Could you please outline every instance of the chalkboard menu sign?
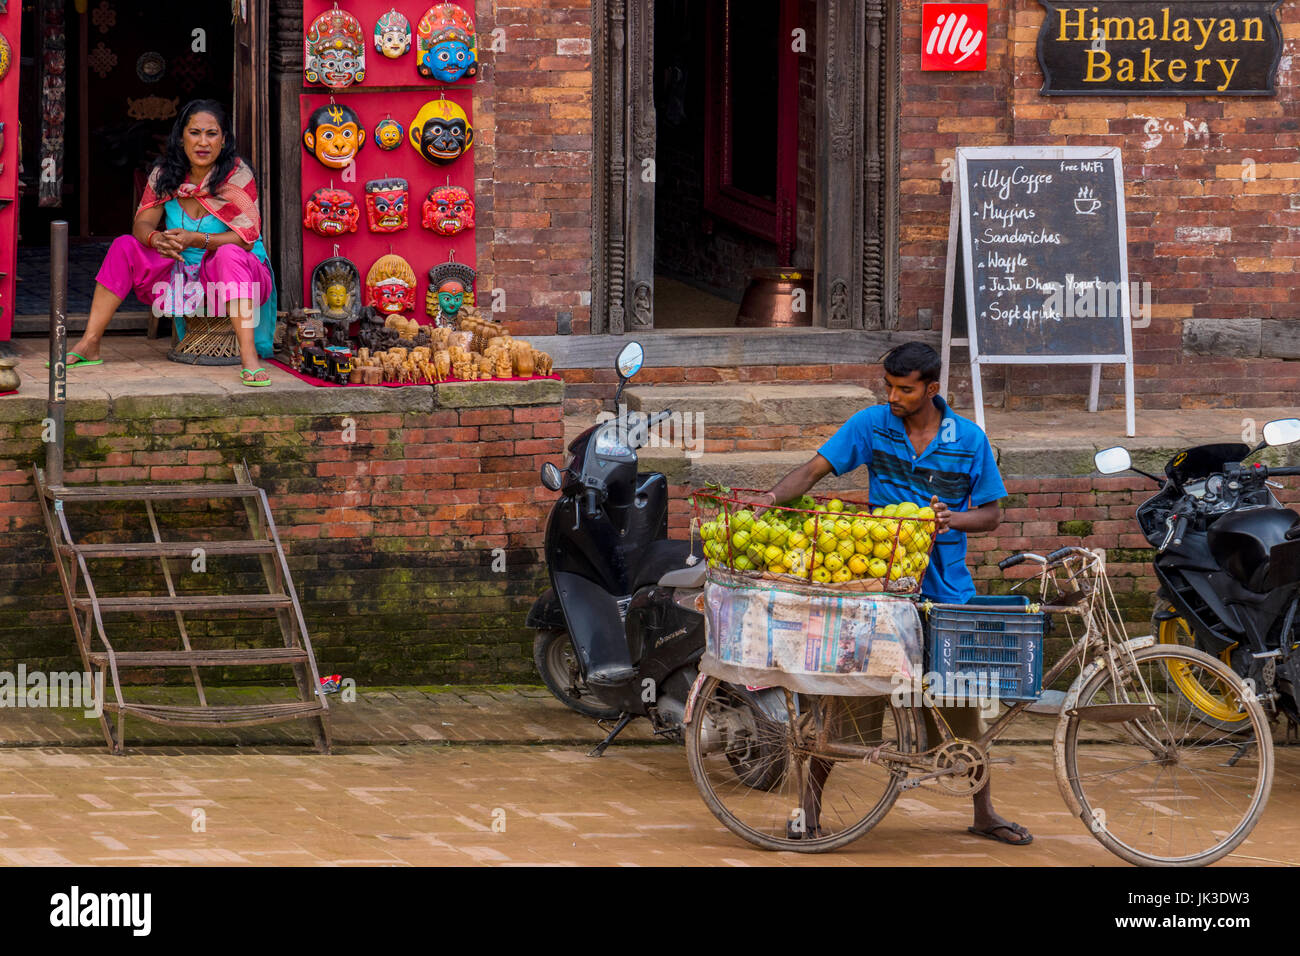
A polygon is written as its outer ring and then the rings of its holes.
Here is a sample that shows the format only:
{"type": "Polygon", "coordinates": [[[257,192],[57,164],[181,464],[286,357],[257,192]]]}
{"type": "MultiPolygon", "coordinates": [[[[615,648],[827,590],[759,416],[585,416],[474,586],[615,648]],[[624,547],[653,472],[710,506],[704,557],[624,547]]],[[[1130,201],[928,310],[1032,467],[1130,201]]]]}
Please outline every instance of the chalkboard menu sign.
{"type": "Polygon", "coordinates": [[[1126,249],[1124,200],[1120,151],[1115,148],[1081,147],[1037,148],[965,148],[957,150],[957,180],[954,186],[945,323],[945,367],[951,343],[969,347],[979,417],[983,413],[978,370],[979,364],[1087,364],[1095,366],[1090,407],[1095,410],[1101,363],[1124,363],[1131,394],[1131,308],[1126,249]],[[952,337],[965,324],[965,339],[952,337]]]}

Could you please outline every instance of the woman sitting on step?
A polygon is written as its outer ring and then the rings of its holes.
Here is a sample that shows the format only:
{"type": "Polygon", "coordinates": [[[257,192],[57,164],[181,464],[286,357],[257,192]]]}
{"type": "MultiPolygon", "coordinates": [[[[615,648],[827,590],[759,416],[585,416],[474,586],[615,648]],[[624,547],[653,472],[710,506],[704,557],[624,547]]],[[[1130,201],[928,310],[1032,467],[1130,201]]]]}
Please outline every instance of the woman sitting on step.
{"type": "Polygon", "coordinates": [[[172,129],[164,151],[152,169],[130,234],[115,239],[99,272],[85,333],[69,352],[69,367],[100,364],[101,336],[129,290],[159,315],[172,314],[179,336],[184,337],[183,316],[203,307],[206,315],[229,315],[238,341],[244,386],[270,386],[269,374],[257,361],[272,354],[276,312],[274,281],[262,240],[255,180],[251,168],[236,154],[234,136],[225,110],[214,100],[193,100],[182,109],[172,129]]]}

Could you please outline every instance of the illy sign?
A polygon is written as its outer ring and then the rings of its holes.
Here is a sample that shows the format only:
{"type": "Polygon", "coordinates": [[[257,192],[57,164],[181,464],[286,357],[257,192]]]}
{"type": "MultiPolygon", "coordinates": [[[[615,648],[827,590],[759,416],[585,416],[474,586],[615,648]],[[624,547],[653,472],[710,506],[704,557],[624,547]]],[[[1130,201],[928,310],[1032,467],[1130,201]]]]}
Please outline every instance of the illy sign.
{"type": "Polygon", "coordinates": [[[982,70],[986,69],[988,6],[983,3],[945,3],[922,3],[922,69],[941,71],[982,70]]]}

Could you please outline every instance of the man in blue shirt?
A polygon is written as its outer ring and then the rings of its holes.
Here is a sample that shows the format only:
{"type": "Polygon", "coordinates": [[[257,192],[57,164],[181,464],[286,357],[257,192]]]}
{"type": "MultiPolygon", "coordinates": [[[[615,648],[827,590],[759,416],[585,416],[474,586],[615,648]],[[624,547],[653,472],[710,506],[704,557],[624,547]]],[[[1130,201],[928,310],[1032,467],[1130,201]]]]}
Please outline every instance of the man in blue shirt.
{"type": "MultiPolygon", "coordinates": [[[[871,506],[928,501],[935,514],[938,532],[930,563],[922,582],[922,595],[938,603],[966,603],[977,594],[966,561],[966,532],[992,532],[1000,522],[999,500],[1007,494],[986,435],[975,423],[955,414],[938,394],[942,359],[929,345],[909,342],[892,350],[883,360],[888,402],[856,412],[808,462],[791,472],[768,493],[758,496],[755,503],[770,505],[799,497],[829,473],[842,475],[866,464],[869,470],[869,493],[871,506]]],[[[1017,846],[1033,841],[1025,827],[1007,821],[993,811],[989,785],[974,796],[974,823],[970,832],[1017,846]]],[[[983,731],[977,707],[944,708],[945,719],[957,737],[975,740],[983,731]]],[[[927,709],[925,716],[931,747],[939,741],[938,729],[927,709]]]]}

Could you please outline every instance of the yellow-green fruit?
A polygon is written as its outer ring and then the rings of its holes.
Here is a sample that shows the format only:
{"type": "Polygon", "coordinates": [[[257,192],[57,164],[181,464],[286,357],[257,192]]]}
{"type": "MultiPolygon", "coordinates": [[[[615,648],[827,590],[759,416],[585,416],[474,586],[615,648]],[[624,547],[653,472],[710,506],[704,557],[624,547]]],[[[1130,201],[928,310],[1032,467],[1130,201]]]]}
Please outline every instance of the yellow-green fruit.
{"type": "Polygon", "coordinates": [[[737,530],[732,536],[732,546],[736,552],[743,553],[748,547],[750,543],[750,533],[745,530],[737,530]]]}
{"type": "Polygon", "coordinates": [[[836,552],[842,561],[846,561],[854,555],[855,551],[855,543],[850,539],[839,541],[836,552]]]}
{"type": "Polygon", "coordinates": [[[840,556],[836,553],[831,553],[826,556],[824,563],[824,567],[833,573],[839,571],[843,566],[843,562],[840,556]]]}
{"type": "Polygon", "coordinates": [[[812,573],[812,580],[818,583],[826,583],[830,581],[832,576],[830,572],[824,567],[818,567],[812,573]]]}
{"type": "Polygon", "coordinates": [[[750,560],[756,567],[765,563],[765,546],[760,544],[751,544],[746,551],[746,554],[750,560]]]}
{"type": "Polygon", "coordinates": [[[885,509],[883,506],[879,506],[871,510],[872,516],[878,517],[885,515],[885,509]]]}
{"type": "Polygon", "coordinates": [[[812,551],[812,563],[814,568],[819,568],[823,566],[826,554],[820,551],[812,551]]]}
{"type": "Polygon", "coordinates": [[[856,540],[861,540],[870,536],[870,525],[866,520],[860,519],[852,521],[851,531],[852,537],[856,540]]]}
{"type": "Polygon", "coordinates": [[[889,541],[893,535],[892,527],[888,524],[883,522],[877,522],[870,528],[869,533],[872,540],[876,542],[882,542],[889,541]]]}
{"type": "Polygon", "coordinates": [[[873,555],[877,558],[887,561],[893,552],[893,544],[890,542],[880,542],[873,548],[873,555]]]}
{"type": "Polygon", "coordinates": [[[884,577],[888,572],[889,569],[886,561],[878,558],[873,558],[868,564],[868,572],[871,577],[878,578],[884,577]]]}
{"type": "Polygon", "coordinates": [[[902,570],[896,562],[889,570],[888,576],[890,580],[897,580],[902,577],[902,570]]]}
{"type": "Polygon", "coordinates": [[[754,523],[754,517],[752,512],[748,510],[741,510],[732,515],[730,522],[731,527],[735,530],[744,530],[748,531],[754,523]]]}
{"type": "Polygon", "coordinates": [[[935,513],[933,509],[927,506],[919,509],[916,516],[921,519],[932,520],[935,518],[935,513]]]}
{"type": "Polygon", "coordinates": [[[914,551],[918,554],[924,554],[928,552],[931,544],[931,539],[929,535],[923,531],[917,533],[913,536],[912,543],[914,551]]]}
{"type": "Polygon", "coordinates": [[[911,517],[917,514],[920,509],[914,502],[909,501],[901,503],[897,506],[896,514],[900,517],[911,517]]]}
{"type": "Polygon", "coordinates": [[[774,545],[770,545],[765,548],[764,555],[765,561],[769,566],[783,561],[784,557],[784,551],[780,548],[774,545]]]}
{"type": "Polygon", "coordinates": [[[789,548],[802,550],[809,546],[809,537],[801,531],[793,531],[789,536],[787,544],[789,548]]]}
{"type": "Polygon", "coordinates": [[[848,568],[841,568],[840,570],[833,573],[831,578],[834,583],[842,583],[852,579],[852,574],[848,568]]]}
{"type": "Polygon", "coordinates": [[[778,563],[767,565],[766,569],[769,573],[776,574],[783,574],[787,573],[787,569],[783,564],[778,563]]]}
{"type": "Polygon", "coordinates": [[[832,499],[827,506],[827,510],[833,513],[841,513],[844,509],[844,503],[839,499],[832,499]]]}
{"type": "Polygon", "coordinates": [[[883,514],[887,517],[895,517],[898,513],[898,505],[893,504],[885,506],[883,514]]]}
{"type": "Polygon", "coordinates": [[[782,525],[778,524],[772,524],[769,535],[769,543],[779,548],[784,548],[787,544],[790,533],[789,529],[782,525]]]}
{"type": "Polygon", "coordinates": [[[805,519],[802,525],[803,533],[811,539],[815,533],[817,523],[814,518],[810,517],[805,519]]]}
{"type": "Polygon", "coordinates": [[[860,554],[856,554],[848,561],[847,566],[851,573],[856,576],[862,576],[867,573],[869,566],[867,559],[860,554]]]}
{"type": "Polygon", "coordinates": [[[842,518],[835,521],[833,530],[837,538],[842,540],[851,537],[852,531],[852,523],[848,520],[842,518]]]}
{"type": "Polygon", "coordinates": [[[857,554],[869,556],[874,552],[875,542],[868,537],[855,542],[855,550],[857,554]]]}
{"type": "Polygon", "coordinates": [[[700,529],[700,536],[703,541],[710,541],[714,539],[718,536],[718,524],[713,520],[702,525],[700,529]]]}
{"type": "Polygon", "coordinates": [[[930,562],[929,556],[925,554],[918,554],[913,556],[912,561],[913,570],[916,576],[922,575],[926,570],[930,562]]]}
{"type": "Polygon", "coordinates": [[[834,551],[838,545],[838,540],[832,531],[823,531],[817,539],[817,549],[824,553],[829,553],[834,551]]]}
{"type": "Polygon", "coordinates": [[[767,544],[770,536],[771,526],[765,521],[759,520],[754,522],[753,526],[749,529],[752,541],[761,544],[767,544]]]}
{"type": "Polygon", "coordinates": [[[735,563],[736,570],[749,571],[754,569],[754,564],[747,556],[742,554],[736,558],[735,563]]]}

